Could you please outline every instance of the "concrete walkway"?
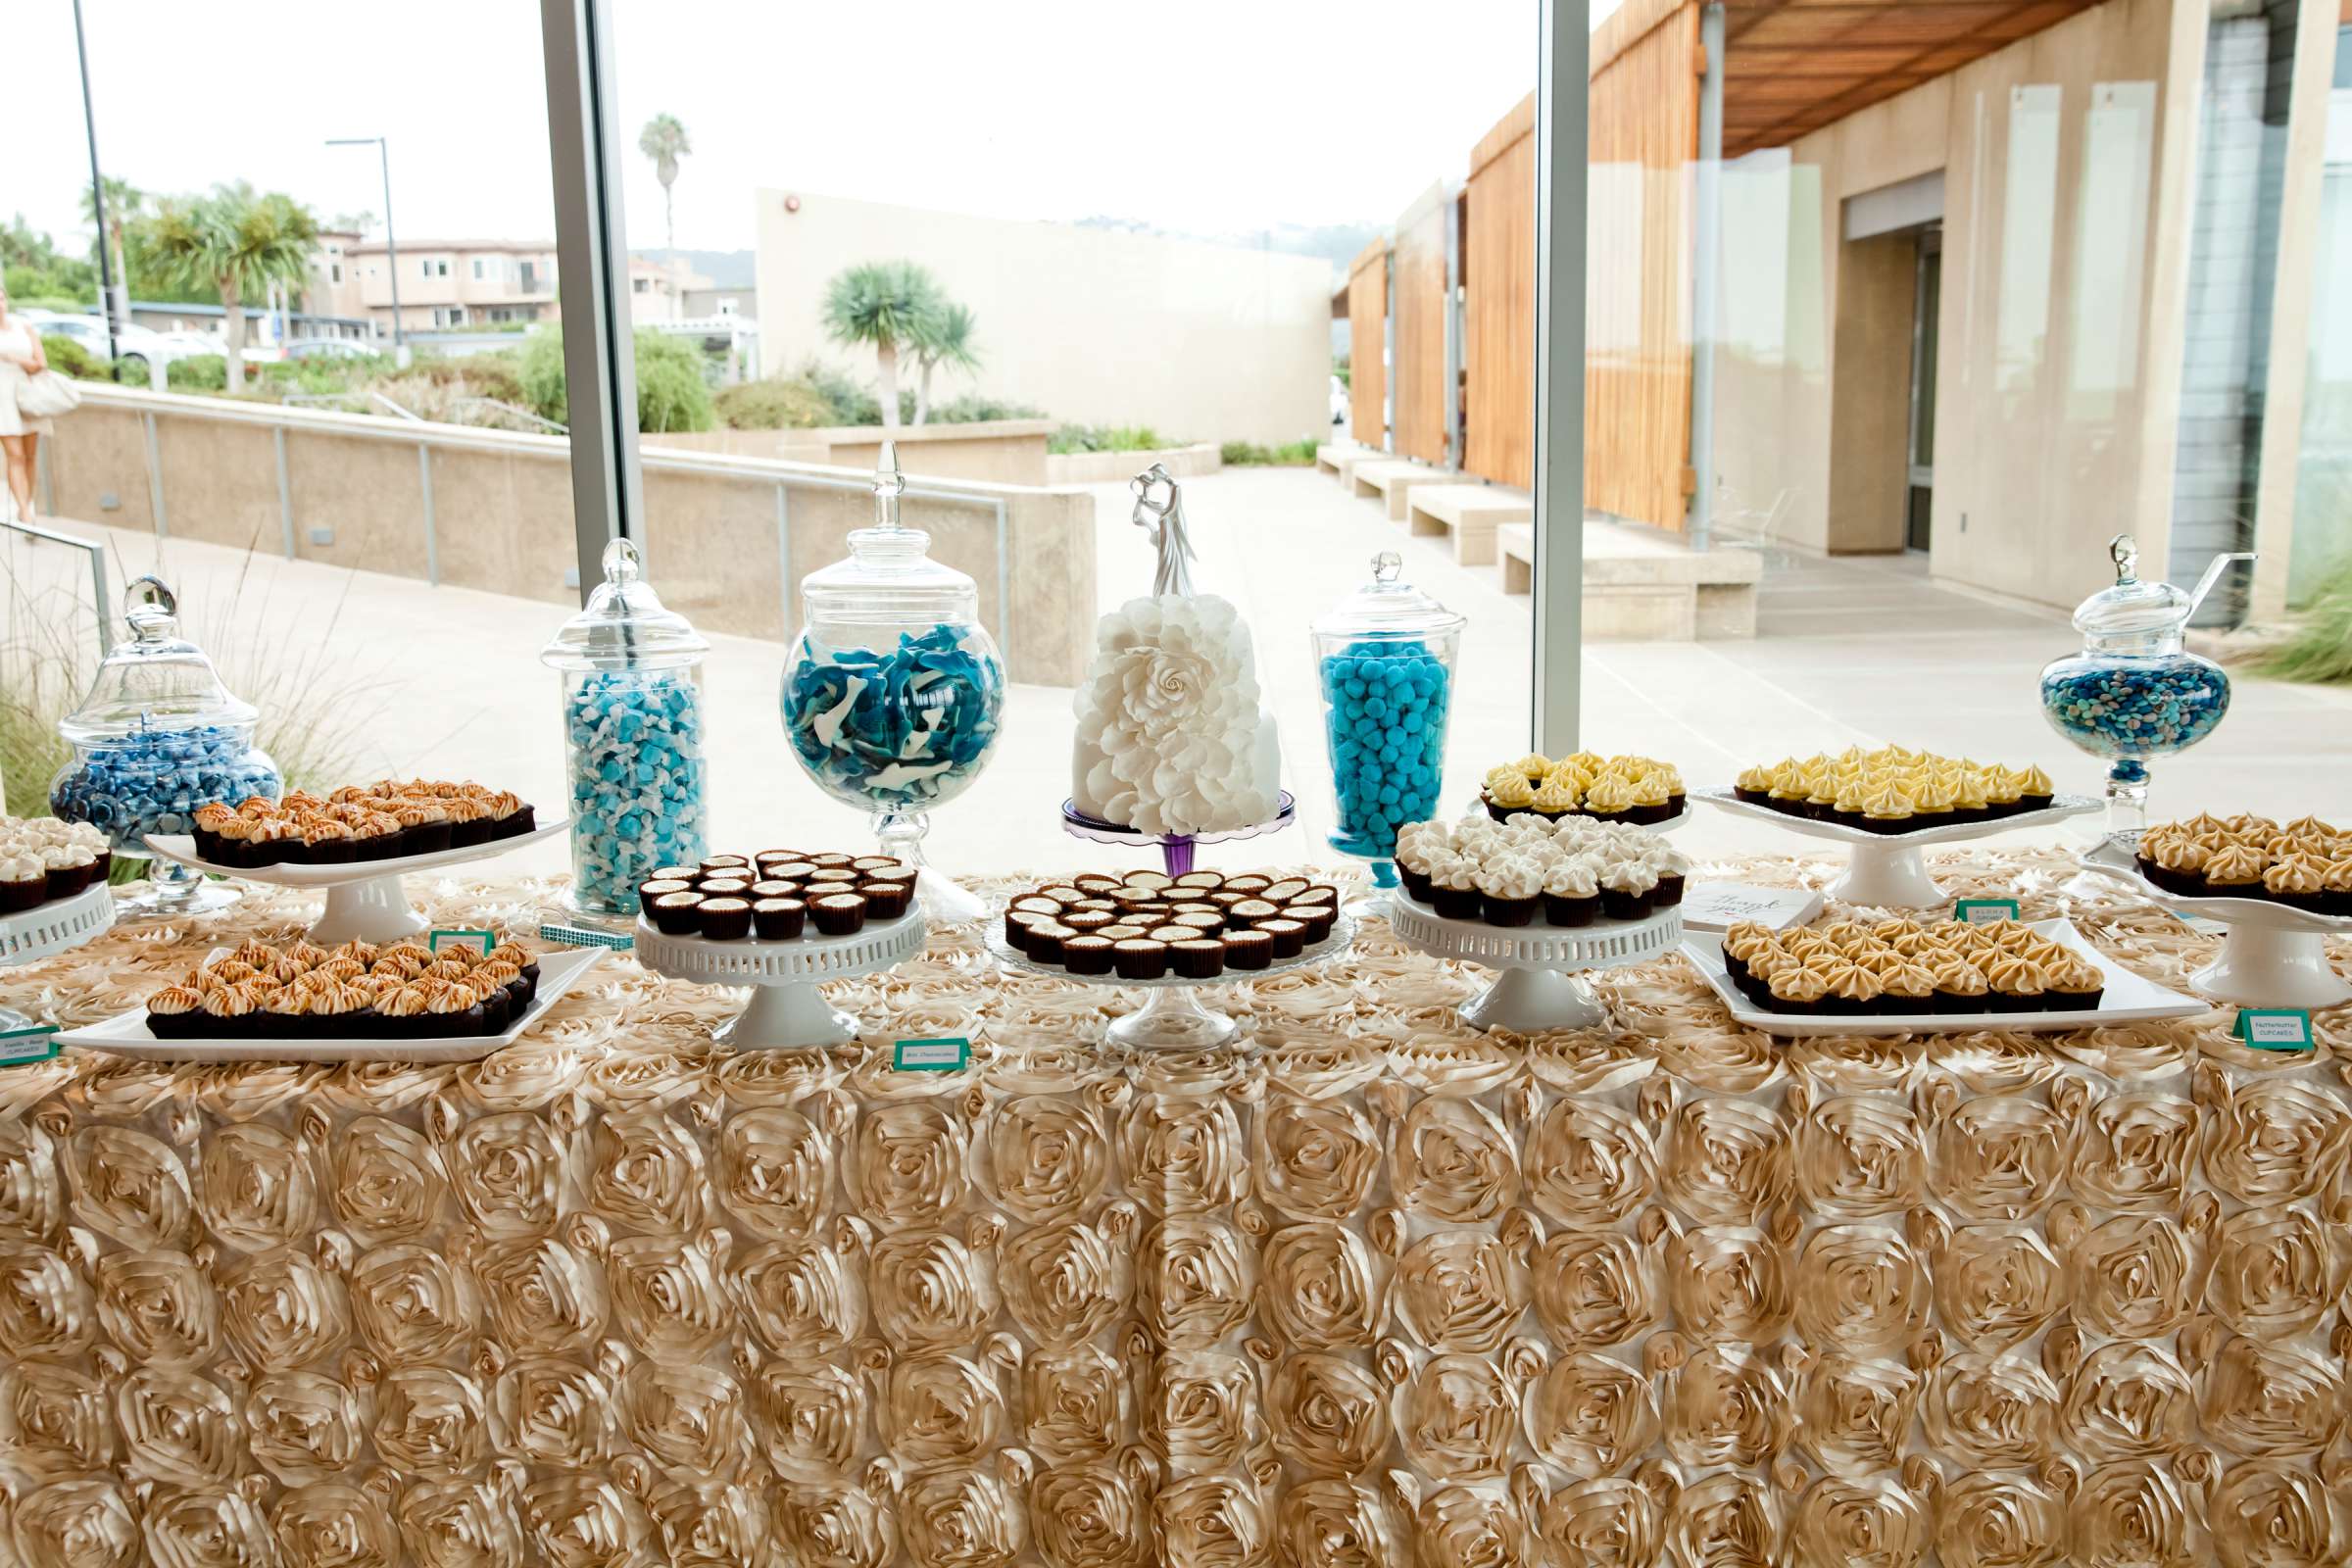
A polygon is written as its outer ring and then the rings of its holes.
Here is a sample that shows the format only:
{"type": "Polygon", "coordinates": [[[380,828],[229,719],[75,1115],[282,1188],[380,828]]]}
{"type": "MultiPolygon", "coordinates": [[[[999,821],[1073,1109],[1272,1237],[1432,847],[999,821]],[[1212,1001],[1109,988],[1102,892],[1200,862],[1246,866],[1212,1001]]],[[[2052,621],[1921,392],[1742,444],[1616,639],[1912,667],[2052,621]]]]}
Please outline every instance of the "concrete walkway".
{"type": "MultiPolygon", "coordinates": [[[[1583,654],[1584,743],[1596,751],[1640,751],[1675,761],[1693,786],[1727,782],[1741,765],[1789,754],[1891,741],[2049,769],[2062,788],[2095,794],[2102,770],[2046,728],[2035,706],[2037,668],[2078,641],[2063,617],[1935,586],[1918,557],[1821,559],[1769,556],[1754,642],[1589,644],[1583,654]]],[[[547,803],[563,798],[556,675],[535,662],[564,608],[200,545],[67,523],[111,545],[117,581],[162,564],[232,680],[266,646],[283,656],[324,652],[335,668],[369,680],[361,770],[482,778],[547,803]],[[236,604],[251,626],[221,627],[222,607],[236,604]]],[[[1209,864],[1328,857],[1329,808],[1309,624],[1369,577],[1375,552],[1401,552],[1407,579],[1468,616],[1446,768],[1452,795],[1466,804],[1486,769],[1526,750],[1533,648],[1530,599],[1502,595],[1495,567],[1459,565],[1444,538],[1413,538],[1312,468],[1232,469],[1184,482],[1202,590],[1232,597],[1250,621],[1303,832],[1209,853],[1209,864]]],[[[2347,814],[2343,775],[2352,762],[2352,693],[2240,679],[2230,717],[2204,747],[2156,769],[2155,809],[2347,814]]],[[[861,815],[818,793],[790,757],[775,710],[784,648],[754,639],[714,636],[708,673],[717,845],[863,843],[861,815]]],[[[1104,864],[1112,855],[1062,836],[1056,811],[1068,789],[1071,693],[1054,688],[1014,687],[1004,747],[973,791],[938,813],[932,848],[945,864],[977,870],[1104,864]]],[[[52,626],[89,592],[80,557],[0,535],[0,645],[20,640],[30,617],[52,626]]],[[[1099,486],[1099,593],[1104,609],[1149,591],[1152,551],[1130,523],[1125,486],[1099,486]]],[[[1769,824],[1703,811],[1677,840],[1699,854],[1797,847],[1769,824]]],[[[553,869],[565,862],[561,845],[517,852],[514,868],[553,869]]]]}

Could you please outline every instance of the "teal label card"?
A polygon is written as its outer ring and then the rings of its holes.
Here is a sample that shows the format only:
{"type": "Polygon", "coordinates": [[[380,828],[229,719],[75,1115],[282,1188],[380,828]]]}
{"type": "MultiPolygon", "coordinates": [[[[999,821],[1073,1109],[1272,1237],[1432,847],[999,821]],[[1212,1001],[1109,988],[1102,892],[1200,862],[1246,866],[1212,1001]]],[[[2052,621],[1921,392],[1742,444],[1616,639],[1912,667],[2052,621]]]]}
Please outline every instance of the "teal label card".
{"type": "Polygon", "coordinates": [[[2311,1050],[2315,1044],[2309,1011],[2290,1009],[2240,1009],[2232,1033],[2251,1049],[2275,1051],[2311,1050]]]}
{"type": "Polygon", "coordinates": [[[1990,923],[2005,919],[2016,920],[2021,918],[2020,902],[2014,899],[1972,899],[1958,901],[1954,906],[1953,919],[1961,923],[1990,923]]]}
{"type": "Polygon", "coordinates": [[[897,1041],[894,1048],[894,1070],[906,1071],[953,1072],[961,1070],[969,1064],[969,1040],[962,1037],[897,1041]]]}
{"type": "Polygon", "coordinates": [[[49,1060],[59,1054],[55,1025],[36,1025],[28,1027],[0,1031],[0,1066],[21,1065],[49,1060]]]}
{"type": "Polygon", "coordinates": [[[427,951],[436,954],[446,948],[473,946],[479,954],[486,956],[496,942],[495,933],[488,930],[455,929],[435,929],[428,932],[427,951]]]}

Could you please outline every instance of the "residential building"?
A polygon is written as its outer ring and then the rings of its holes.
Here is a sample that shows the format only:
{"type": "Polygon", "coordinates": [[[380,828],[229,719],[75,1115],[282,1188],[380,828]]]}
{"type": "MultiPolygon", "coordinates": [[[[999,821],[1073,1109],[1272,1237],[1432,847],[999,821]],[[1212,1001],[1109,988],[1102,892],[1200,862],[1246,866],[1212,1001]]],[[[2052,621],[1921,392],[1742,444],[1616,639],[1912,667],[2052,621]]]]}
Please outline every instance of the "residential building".
{"type": "Polygon", "coordinates": [[[1329,262],[1320,258],[1052,222],[1003,220],[769,189],[756,192],[760,353],[770,368],[789,371],[814,357],[872,384],[875,356],[832,342],[822,324],[822,300],[829,278],[852,265],[905,258],[921,264],[974,316],[980,370],[971,378],[942,372],[933,391],[942,400],[973,387],[1070,423],[1150,426],[1171,440],[1287,442],[1329,429],[1329,262]]]}
{"type": "Polygon", "coordinates": [[[683,313],[689,318],[719,317],[756,317],[758,309],[757,289],[752,287],[689,287],[682,295],[683,313]]]}
{"type": "Polygon", "coordinates": [[[683,259],[632,253],[629,264],[631,318],[641,324],[686,318],[696,314],[685,305],[688,294],[711,291],[712,280],[694,271],[683,259]]]}
{"type": "MultiPolygon", "coordinates": [[[[559,317],[556,244],[549,240],[449,239],[400,239],[398,246],[398,292],[402,325],[413,330],[549,320],[559,317]]],[[[390,332],[393,309],[392,260],[381,238],[342,246],[343,258],[358,283],[360,309],[378,322],[382,333],[390,332]]]]}

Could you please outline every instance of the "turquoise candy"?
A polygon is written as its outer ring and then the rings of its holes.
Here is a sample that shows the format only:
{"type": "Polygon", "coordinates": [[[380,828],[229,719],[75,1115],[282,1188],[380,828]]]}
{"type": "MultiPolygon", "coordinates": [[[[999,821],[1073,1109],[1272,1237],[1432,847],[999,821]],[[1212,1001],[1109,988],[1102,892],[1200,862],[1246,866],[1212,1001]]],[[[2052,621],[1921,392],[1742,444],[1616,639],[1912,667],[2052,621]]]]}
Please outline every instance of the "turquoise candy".
{"type": "Polygon", "coordinates": [[[567,696],[564,712],[577,900],[586,906],[615,913],[636,908],[636,885],[656,866],[698,862],[708,852],[704,730],[699,691],[688,669],[600,671],[587,674],[567,696]]]}
{"type": "Polygon", "coordinates": [[[920,634],[902,633],[892,649],[829,648],[805,637],[804,651],[787,671],[781,696],[782,721],[797,758],[819,786],[840,801],[868,808],[924,811],[960,794],[980,774],[1000,737],[1006,685],[1003,666],[994,656],[967,648],[962,628],[941,623],[920,634]]]}
{"type": "Polygon", "coordinates": [[[2231,692],[2227,674],[2218,666],[2186,653],[2144,658],[2103,659],[2091,656],[2055,662],[2041,677],[2043,714],[2055,729],[2079,747],[2102,759],[2137,760],[2177,753],[2202,740],[2226,716],[2231,692]]]}
{"type": "Polygon", "coordinates": [[[1398,827],[1436,815],[1440,796],[1450,676],[1445,664],[1421,642],[1359,641],[1321,662],[1321,681],[1326,704],[1327,744],[1338,803],[1338,823],[1330,841],[1341,853],[1379,860],[1393,856],[1398,827]]]}

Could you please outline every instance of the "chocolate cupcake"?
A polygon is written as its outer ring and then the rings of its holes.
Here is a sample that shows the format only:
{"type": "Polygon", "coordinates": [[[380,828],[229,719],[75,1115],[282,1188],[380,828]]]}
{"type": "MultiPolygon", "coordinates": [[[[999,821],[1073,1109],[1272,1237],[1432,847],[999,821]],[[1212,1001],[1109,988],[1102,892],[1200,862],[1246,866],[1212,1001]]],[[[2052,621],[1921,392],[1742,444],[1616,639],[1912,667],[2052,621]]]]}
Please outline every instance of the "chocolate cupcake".
{"type": "Polygon", "coordinates": [[[185,1037],[196,1033],[204,999],[202,993],[192,986],[174,985],[161,988],[148,998],[146,1022],[151,1035],[160,1040],[185,1037]]]}
{"type": "Polygon", "coordinates": [[[869,885],[886,885],[903,886],[907,890],[910,904],[919,886],[919,872],[916,868],[893,864],[865,872],[862,880],[869,885]]]}
{"type": "Polygon", "coordinates": [[[850,867],[865,875],[881,870],[899,867],[902,862],[895,857],[876,855],[853,858],[850,867]]]}
{"type": "Polygon", "coordinates": [[[1200,934],[1195,929],[1170,922],[1153,926],[1147,931],[1147,936],[1152,940],[1169,944],[1197,939],[1200,934]]]}
{"type": "Polygon", "coordinates": [[[1170,944],[1170,964],[1175,974],[1191,979],[1211,979],[1223,973],[1225,965],[1225,950],[1221,942],[1213,939],[1194,938],[1170,944]]]}
{"type": "Polygon", "coordinates": [[[1178,888],[1191,888],[1214,890],[1222,886],[1224,879],[1221,873],[1210,871],[1199,871],[1179,875],[1173,885],[1178,888]]]}
{"type": "Polygon", "coordinates": [[[695,882],[701,879],[701,869],[699,865],[676,865],[672,864],[656,868],[648,880],[680,880],[695,882]]]}
{"type": "Polygon", "coordinates": [[[781,898],[797,898],[802,885],[796,882],[769,878],[762,878],[752,882],[749,891],[749,897],[756,902],[762,899],[781,898]]]}
{"type": "Polygon", "coordinates": [[[1336,909],[1330,906],[1294,904],[1285,908],[1284,918],[1298,922],[1305,929],[1304,942],[1309,948],[1318,945],[1330,937],[1336,921],[1336,909]]]}
{"type": "Polygon", "coordinates": [[[706,875],[698,885],[698,890],[707,898],[747,898],[753,884],[745,877],[733,875],[706,875]]]}
{"type": "Polygon", "coordinates": [[[1120,979],[1140,981],[1162,978],[1167,970],[1170,950],[1168,944],[1147,938],[1137,938],[1116,943],[1113,952],[1113,967],[1120,979]]]}
{"type": "Polygon", "coordinates": [[[1230,913],[1235,921],[1251,924],[1263,920],[1278,917],[1282,906],[1261,897],[1253,897],[1231,906],[1230,913]]]}
{"type": "Polygon", "coordinates": [[[1263,930],[1250,929],[1228,932],[1220,939],[1227,967],[1240,970],[1264,970],[1272,963],[1274,938],[1263,930]]]}
{"type": "Polygon", "coordinates": [[[749,867],[751,862],[744,857],[737,855],[713,855],[705,857],[700,863],[700,869],[706,877],[732,876],[749,867]]]}
{"type": "Polygon", "coordinates": [[[669,936],[693,936],[702,930],[704,898],[698,893],[672,893],[656,900],[652,915],[653,923],[662,934],[669,936]]]}
{"type": "Polygon", "coordinates": [[[821,868],[841,867],[846,868],[852,865],[855,858],[841,852],[821,852],[809,855],[808,858],[810,863],[821,868]]]}
{"type": "Polygon", "coordinates": [[[661,879],[644,882],[639,888],[641,911],[649,920],[653,917],[655,905],[661,899],[674,894],[695,892],[694,886],[687,881],[676,879],[661,879]]]}
{"type": "Polygon", "coordinates": [[[1305,946],[1305,926],[1299,921],[1284,918],[1274,918],[1259,922],[1254,929],[1270,937],[1272,956],[1275,961],[1283,961],[1298,956],[1305,946]]]}
{"type": "Polygon", "coordinates": [[[1032,956],[1031,933],[1040,925],[1058,924],[1052,915],[1035,911],[1011,910],[1005,915],[1004,925],[1005,940],[1015,951],[1032,956]]]}
{"type": "Polygon", "coordinates": [[[816,896],[812,887],[808,901],[809,918],[815,926],[818,934],[828,936],[845,936],[861,930],[866,920],[865,901],[854,892],[847,891],[816,896]]]}
{"type": "Polygon", "coordinates": [[[769,897],[755,902],[752,906],[753,925],[758,937],[764,941],[794,940],[802,935],[807,917],[807,906],[795,897],[769,897]]]}
{"type": "Polygon", "coordinates": [[[490,841],[493,825],[490,809],[479,802],[460,796],[448,799],[443,806],[451,824],[451,845],[452,849],[472,848],[490,841]]]}
{"type": "Polygon", "coordinates": [[[0,855],[0,913],[15,913],[34,908],[47,900],[47,870],[37,858],[29,854],[0,855]]]}
{"type": "Polygon", "coordinates": [[[1072,884],[1082,891],[1093,894],[1115,890],[1119,885],[1118,879],[1098,873],[1091,873],[1071,878],[1072,884]]]}
{"type": "Polygon", "coordinates": [[[1063,962],[1064,945],[1081,934],[1062,923],[1047,921],[1031,926],[1028,933],[1029,955],[1033,960],[1041,964],[1055,965],[1063,962]]]}
{"type": "Polygon", "coordinates": [[[1181,910],[1173,915],[1170,923],[1176,926],[1190,928],[1197,937],[1214,936],[1224,929],[1226,921],[1222,913],[1211,909],[1200,911],[1181,910]]]}
{"type": "Polygon", "coordinates": [[[1098,932],[1116,923],[1116,917],[1109,912],[1098,910],[1076,909],[1064,912],[1060,922],[1083,934],[1098,932]]]}
{"type": "Polygon", "coordinates": [[[1073,975],[1092,976],[1105,975],[1111,972],[1114,959],[1114,943],[1099,935],[1081,934],[1060,940],[1063,966],[1073,975]]]}
{"type": "Polygon", "coordinates": [[[749,935],[752,923],[752,904],[740,896],[727,895],[707,898],[702,906],[702,935],[706,940],[724,941],[742,940],[749,935]]]}
{"type": "Polygon", "coordinates": [[[762,876],[767,879],[791,881],[804,884],[817,875],[820,868],[804,857],[795,860],[771,862],[763,862],[760,868],[762,876]]]}
{"type": "Polygon", "coordinates": [[[868,881],[858,886],[857,893],[864,901],[867,917],[879,921],[896,920],[906,913],[913,895],[913,885],[909,882],[868,881]]]}

